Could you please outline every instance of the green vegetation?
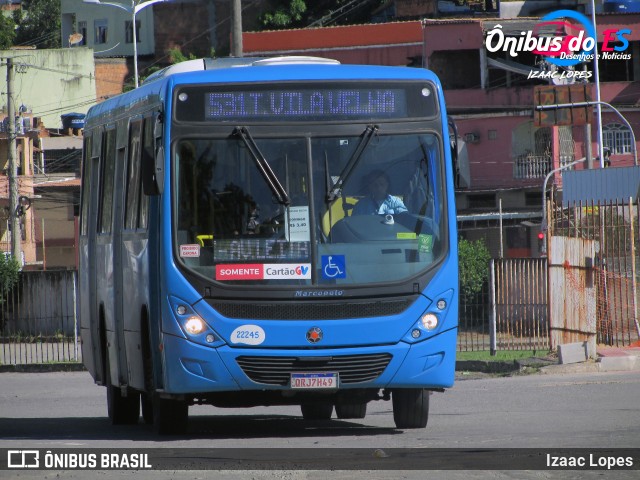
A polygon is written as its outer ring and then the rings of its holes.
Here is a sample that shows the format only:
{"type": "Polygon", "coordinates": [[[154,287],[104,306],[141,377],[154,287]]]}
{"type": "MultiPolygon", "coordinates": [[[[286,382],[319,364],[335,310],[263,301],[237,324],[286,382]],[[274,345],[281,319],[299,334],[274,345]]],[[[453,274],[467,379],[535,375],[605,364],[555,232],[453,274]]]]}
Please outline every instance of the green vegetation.
{"type": "Polygon", "coordinates": [[[283,2],[272,12],[268,12],[263,15],[261,20],[264,26],[268,28],[272,28],[276,29],[281,28],[287,28],[303,19],[303,15],[306,11],[308,9],[304,0],[291,0],[288,2],[283,2]]]}
{"type": "Polygon", "coordinates": [[[16,34],[16,27],[15,23],[11,17],[3,15],[0,15],[0,49],[4,50],[8,49],[14,45],[16,34]]]}
{"type": "Polygon", "coordinates": [[[377,0],[366,0],[358,2],[351,0],[316,0],[312,2],[308,0],[273,0],[269,2],[270,8],[259,16],[259,21],[264,29],[306,28],[311,25],[317,26],[350,25],[370,22],[372,13],[383,6],[384,2],[377,0]]]}
{"type": "Polygon", "coordinates": [[[61,42],[60,36],[61,26],[61,0],[22,0],[20,9],[14,11],[13,16],[13,20],[17,28],[15,43],[18,45],[36,45],[39,49],[54,48],[61,48],[61,42]]]}
{"type": "Polygon", "coordinates": [[[482,290],[483,284],[487,281],[489,274],[489,264],[491,256],[485,244],[482,240],[470,241],[463,238],[458,241],[460,287],[461,295],[467,298],[471,298],[482,290]]]}
{"type": "Polygon", "coordinates": [[[516,360],[535,357],[542,358],[549,356],[550,352],[543,350],[524,350],[502,351],[497,351],[495,356],[491,356],[489,350],[484,351],[474,351],[456,352],[456,359],[464,361],[491,361],[512,362],[516,360]]]}
{"type": "Polygon", "coordinates": [[[0,303],[4,303],[8,294],[17,283],[19,278],[20,268],[21,268],[19,262],[11,255],[0,254],[0,303]]]}

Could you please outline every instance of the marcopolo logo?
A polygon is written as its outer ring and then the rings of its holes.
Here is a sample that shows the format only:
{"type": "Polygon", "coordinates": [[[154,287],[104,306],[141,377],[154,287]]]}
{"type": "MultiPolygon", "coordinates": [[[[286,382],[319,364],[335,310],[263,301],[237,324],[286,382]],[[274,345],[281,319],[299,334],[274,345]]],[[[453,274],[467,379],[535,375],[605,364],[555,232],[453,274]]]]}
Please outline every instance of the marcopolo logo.
{"type": "MultiPolygon", "coordinates": [[[[490,52],[507,52],[513,57],[517,57],[519,53],[528,52],[537,55],[545,56],[547,61],[558,66],[565,67],[571,66],[594,59],[594,50],[598,40],[594,26],[586,16],[578,12],[569,10],[559,10],[545,15],[532,31],[521,31],[519,36],[506,36],[501,25],[497,25],[487,33],[486,42],[486,49],[490,52]]],[[[623,52],[629,48],[629,42],[627,38],[631,33],[631,29],[624,29],[616,30],[610,29],[603,31],[602,46],[602,55],[598,58],[607,59],[631,59],[631,54],[623,52]]]]}

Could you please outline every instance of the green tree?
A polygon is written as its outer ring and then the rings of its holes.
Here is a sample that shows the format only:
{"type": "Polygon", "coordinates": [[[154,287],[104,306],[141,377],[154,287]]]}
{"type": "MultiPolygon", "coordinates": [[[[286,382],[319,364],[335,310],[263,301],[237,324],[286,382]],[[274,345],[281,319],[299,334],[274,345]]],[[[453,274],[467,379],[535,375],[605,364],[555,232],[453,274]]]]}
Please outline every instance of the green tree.
{"type": "Polygon", "coordinates": [[[8,49],[14,45],[16,34],[15,28],[16,26],[14,21],[12,17],[7,16],[0,14],[0,50],[8,49]]]}
{"type": "Polygon", "coordinates": [[[265,29],[305,28],[317,21],[323,26],[365,23],[370,22],[372,9],[385,3],[381,0],[364,0],[360,1],[348,0],[316,0],[312,2],[308,0],[273,0],[269,3],[272,5],[271,10],[260,16],[260,21],[265,29]]]}
{"type": "Polygon", "coordinates": [[[20,263],[11,255],[6,255],[0,251],[0,303],[4,303],[7,295],[18,282],[20,270],[20,263]]]}
{"type": "Polygon", "coordinates": [[[265,27],[278,29],[287,28],[302,20],[303,19],[303,15],[307,10],[307,6],[305,0],[290,0],[282,3],[276,7],[275,11],[265,13],[262,17],[262,22],[265,27]]]}
{"type": "Polygon", "coordinates": [[[481,291],[484,283],[488,279],[489,271],[489,264],[491,256],[483,240],[469,241],[465,239],[460,239],[458,243],[459,266],[460,284],[461,294],[467,298],[477,294],[481,291]]]}
{"type": "Polygon", "coordinates": [[[14,11],[14,21],[17,25],[16,38],[15,43],[18,45],[34,45],[39,48],[43,49],[52,48],[61,48],[61,42],[60,36],[61,26],[61,0],[22,0],[21,9],[14,11]]]}
{"type": "Polygon", "coordinates": [[[8,295],[12,289],[17,283],[19,278],[20,266],[19,262],[11,255],[7,255],[1,252],[0,253],[0,331],[4,330],[5,319],[4,317],[6,310],[5,304],[8,299],[8,295]]]}

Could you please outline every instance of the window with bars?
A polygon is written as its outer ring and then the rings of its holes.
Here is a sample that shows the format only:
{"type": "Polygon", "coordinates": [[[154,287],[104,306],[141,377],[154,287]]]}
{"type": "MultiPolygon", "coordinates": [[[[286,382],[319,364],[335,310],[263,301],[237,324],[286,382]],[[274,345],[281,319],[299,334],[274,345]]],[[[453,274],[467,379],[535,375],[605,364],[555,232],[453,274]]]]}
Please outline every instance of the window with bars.
{"type": "MultiPolygon", "coordinates": [[[[125,42],[130,44],[133,43],[133,31],[132,27],[133,21],[125,21],[125,42]]],[[[136,19],[136,43],[140,43],[141,39],[140,38],[140,22],[136,19]]]]}
{"type": "Polygon", "coordinates": [[[78,46],[83,46],[87,45],[87,22],[85,21],[79,21],[77,25],[77,32],[81,34],[82,35],[82,39],[78,44],[78,46]]]}
{"type": "Polygon", "coordinates": [[[632,138],[630,130],[624,125],[617,123],[610,123],[603,126],[603,140],[604,146],[610,149],[611,154],[627,154],[632,152],[632,138]]]}
{"type": "Polygon", "coordinates": [[[108,32],[108,23],[106,19],[100,19],[94,21],[95,38],[94,41],[95,44],[106,44],[108,38],[107,34],[108,32]]]}

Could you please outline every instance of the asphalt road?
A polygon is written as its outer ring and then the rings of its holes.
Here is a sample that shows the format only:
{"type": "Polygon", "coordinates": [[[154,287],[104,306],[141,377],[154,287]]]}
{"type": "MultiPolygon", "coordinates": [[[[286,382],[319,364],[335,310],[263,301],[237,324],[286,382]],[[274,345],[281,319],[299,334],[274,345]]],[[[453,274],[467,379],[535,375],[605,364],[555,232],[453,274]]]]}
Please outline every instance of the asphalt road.
{"type": "MultiPolygon", "coordinates": [[[[135,451],[146,448],[181,449],[307,448],[309,453],[357,448],[374,456],[392,456],[396,449],[421,448],[471,449],[530,448],[552,452],[564,448],[583,448],[585,453],[600,448],[630,448],[636,450],[635,464],[640,464],[640,375],[636,372],[620,372],[502,377],[460,378],[452,389],[432,395],[429,424],[426,429],[398,430],[394,426],[390,402],[378,401],[369,404],[366,418],[361,420],[337,420],[310,422],[302,420],[298,407],[276,407],[244,409],[217,409],[207,406],[195,406],[190,408],[190,428],[188,434],[174,437],[157,437],[149,426],[111,426],[106,416],[106,397],[104,388],[94,385],[88,372],[58,372],[54,373],[0,373],[0,449],[125,448],[135,451]]],[[[133,478],[134,472],[112,472],[83,471],[51,472],[0,471],[0,478],[133,478]]],[[[326,478],[327,471],[239,471],[215,471],[215,478],[326,478]]],[[[366,472],[342,471],[339,460],[333,468],[341,471],[341,475],[331,472],[332,478],[425,478],[420,472],[375,470],[366,472]]],[[[212,478],[212,472],[194,471],[143,472],[137,478],[212,478]]],[[[491,473],[493,478],[550,478],[549,472],[504,471],[491,473]]],[[[449,472],[439,478],[486,478],[481,471],[449,472]]],[[[586,473],[602,476],[603,472],[555,472],[552,478],[584,478],[586,473]]],[[[638,470],[615,472],[618,478],[638,478],[638,470]]]]}

